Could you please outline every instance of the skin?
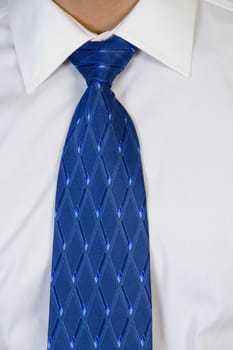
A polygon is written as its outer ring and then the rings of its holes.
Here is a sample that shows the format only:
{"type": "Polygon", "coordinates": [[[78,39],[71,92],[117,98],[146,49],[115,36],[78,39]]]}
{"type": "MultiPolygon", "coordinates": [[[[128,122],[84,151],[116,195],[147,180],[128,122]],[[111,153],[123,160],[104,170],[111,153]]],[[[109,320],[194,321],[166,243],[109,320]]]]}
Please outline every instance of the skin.
{"type": "Polygon", "coordinates": [[[113,28],[122,21],[125,16],[129,13],[139,0],[53,0],[56,4],[73,17],[89,30],[95,33],[99,34],[103,32],[107,31],[113,28]]]}

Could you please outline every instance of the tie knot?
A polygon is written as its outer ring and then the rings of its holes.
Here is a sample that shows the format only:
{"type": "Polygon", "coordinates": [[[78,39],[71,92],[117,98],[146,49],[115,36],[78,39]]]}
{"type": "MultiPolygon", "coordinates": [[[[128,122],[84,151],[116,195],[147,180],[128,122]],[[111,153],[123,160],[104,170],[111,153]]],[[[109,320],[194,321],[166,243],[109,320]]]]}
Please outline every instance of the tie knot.
{"type": "Polygon", "coordinates": [[[131,44],[123,39],[117,36],[113,36],[103,41],[89,41],[82,46],[70,55],[69,59],[73,65],[77,68],[86,80],[88,85],[93,81],[96,81],[100,83],[105,83],[111,86],[114,79],[125,67],[128,63],[136,51],[136,47],[131,44]]]}

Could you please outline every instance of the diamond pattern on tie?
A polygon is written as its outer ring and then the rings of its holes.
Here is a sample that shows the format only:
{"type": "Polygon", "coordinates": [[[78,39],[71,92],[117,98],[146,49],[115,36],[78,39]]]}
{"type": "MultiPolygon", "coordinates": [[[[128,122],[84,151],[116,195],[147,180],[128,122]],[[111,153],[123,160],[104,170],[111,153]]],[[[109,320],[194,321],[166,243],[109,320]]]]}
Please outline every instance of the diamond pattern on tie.
{"type": "Polygon", "coordinates": [[[48,338],[48,348],[52,350],[89,350],[93,349],[110,350],[121,349],[125,350],[152,349],[152,330],[149,243],[145,192],[138,139],[133,123],[125,109],[116,98],[111,88],[114,77],[122,71],[137,50],[134,46],[118,37],[114,36],[101,42],[88,42],[70,56],[70,60],[86,79],[88,87],[76,109],[66,138],[58,175],[55,210],[54,236],[51,281],[50,308],[48,338]]]}

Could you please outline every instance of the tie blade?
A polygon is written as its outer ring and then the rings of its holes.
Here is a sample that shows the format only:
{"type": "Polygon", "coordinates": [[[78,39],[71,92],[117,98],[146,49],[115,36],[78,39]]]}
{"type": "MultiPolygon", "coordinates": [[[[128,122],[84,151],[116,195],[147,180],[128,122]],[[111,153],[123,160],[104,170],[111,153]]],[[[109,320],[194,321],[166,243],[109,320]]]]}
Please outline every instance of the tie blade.
{"type": "MultiPolygon", "coordinates": [[[[107,84],[90,84],[74,113],[63,150],[58,177],[55,209],[54,236],[50,304],[50,314],[48,336],[48,346],[50,350],[73,349],[112,349],[141,349],[152,350],[152,336],[151,332],[152,314],[150,275],[149,241],[144,181],[138,139],[133,123],[124,107],[119,103],[107,84]]],[[[89,43],[85,49],[90,50],[89,43]]],[[[122,50],[121,44],[118,53],[122,50]]]]}

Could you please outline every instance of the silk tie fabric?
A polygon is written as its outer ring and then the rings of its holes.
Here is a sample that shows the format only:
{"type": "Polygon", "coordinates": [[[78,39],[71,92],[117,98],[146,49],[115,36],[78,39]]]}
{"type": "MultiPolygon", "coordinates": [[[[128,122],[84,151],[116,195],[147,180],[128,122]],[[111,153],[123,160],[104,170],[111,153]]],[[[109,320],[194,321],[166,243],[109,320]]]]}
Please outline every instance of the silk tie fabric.
{"type": "Polygon", "coordinates": [[[61,159],[57,183],[51,282],[48,340],[48,348],[52,350],[91,350],[95,349],[108,350],[122,349],[127,350],[152,349],[152,316],[148,225],[146,207],[146,199],[138,138],[132,121],[125,109],[115,97],[111,87],[114,78],[123,70],[137,50],[134,46],[117,36],[113,36],[103,41],[89,41],[73,53],[69,59],[87,81],[87,88],[76,109],[69,128],[61,159]]]}

